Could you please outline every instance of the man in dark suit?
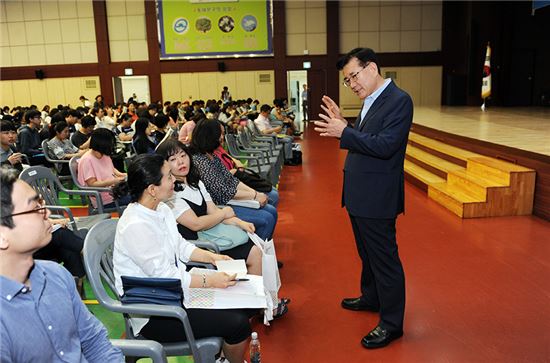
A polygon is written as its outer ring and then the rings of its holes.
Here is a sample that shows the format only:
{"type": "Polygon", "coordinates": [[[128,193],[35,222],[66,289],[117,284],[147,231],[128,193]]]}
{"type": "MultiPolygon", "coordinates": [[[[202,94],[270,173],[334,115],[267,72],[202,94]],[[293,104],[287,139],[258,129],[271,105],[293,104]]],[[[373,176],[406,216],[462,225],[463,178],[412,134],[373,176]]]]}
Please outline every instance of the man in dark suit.
{"type": "Polygon", "coordinates": [[[336,65],[344,74],[344,85],[352,90],[363,102],[362,110],[354,125],[348,124],[343,117],[337,104],[327,96],[323,97],[322,109],[327,113],[318,115],[325,121],[315,121],[315,130],[326,136],[340,139],[340,148],[348,150],[344,171],[344,180],[342,202],[349,214],[359,254],[362,260],[361,297],[343,299],[341,307],[351,310],[364,310],[380,312],[380,323],[362,339],[362,345],[367,348],[379,348],[402,336],[405,304],[405,279],[396,241],[396,216],[404,211],[404,157],[413,114],[413,104],[409,95],[394,84],[391,79],[382,79],[375,52],[368,48],[356,48],[341,58],[336,65]]]}

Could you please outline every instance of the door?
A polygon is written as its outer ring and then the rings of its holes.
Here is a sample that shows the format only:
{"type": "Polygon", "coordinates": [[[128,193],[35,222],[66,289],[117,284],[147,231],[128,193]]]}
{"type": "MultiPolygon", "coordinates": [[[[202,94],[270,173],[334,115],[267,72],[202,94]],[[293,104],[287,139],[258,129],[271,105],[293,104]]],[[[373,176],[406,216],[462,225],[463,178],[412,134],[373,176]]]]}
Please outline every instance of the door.
{"type": "Polygon", "coordinates": [[[323,95],[327,94],[326,74],[326,70],[313,70],[309,69],[308,72],[309,103],[308,112],[308,120],[319,120],[318,114],[322,113],[321,104],[323,95]]]}

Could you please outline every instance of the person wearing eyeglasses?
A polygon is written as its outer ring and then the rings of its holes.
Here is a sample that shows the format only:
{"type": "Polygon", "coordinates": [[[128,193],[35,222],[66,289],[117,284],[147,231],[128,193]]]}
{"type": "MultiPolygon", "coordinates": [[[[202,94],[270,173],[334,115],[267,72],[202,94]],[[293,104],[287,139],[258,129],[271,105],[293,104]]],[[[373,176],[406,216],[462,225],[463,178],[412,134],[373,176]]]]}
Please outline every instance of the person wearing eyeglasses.
{"type": "Polygon", "coordinates": [[[72,275],[60,264],[50,261],[33,260],[33,253],[50,243],[52,226],[48,218],[50,214],[37,194],[27,183],[18,179],[14,170],[2,168],[0,172],[1,189],[0,248],[0,361],[8,362],[124,362],[124,358],[120,350],[112,346],[108,338],[106,329],[89,311],[80,299],[72,275]]]}
{"type": "Polygon", "coordinates": [[[328,96],[323,97],[321,107],[326,114],[319,114],[323,121],[315,121],[316,130],[322,136],[340,139],[340,148],[348,150],[344,168],[344,179],[342,203],[346,208],[350,218],[358,251],[362,261],[361,286],[361,296],[354,298],[344,298],[340,304],[347,310],[380,312],[379,324],[360,341],[367,349],[383,347],[402,336],[405,304],[405,280],[396,240],[396,218],[404,209],[404,157],[413,115],[413,103],[411,97],[390,79],[383,79],[375,52],[368,48],[355,48],[338,61],[337,68],[343,72],[345,86],[351,89],[363,102],[363,107],[354,124],[348,123],[344,118],[338,105],[328,96]]]}

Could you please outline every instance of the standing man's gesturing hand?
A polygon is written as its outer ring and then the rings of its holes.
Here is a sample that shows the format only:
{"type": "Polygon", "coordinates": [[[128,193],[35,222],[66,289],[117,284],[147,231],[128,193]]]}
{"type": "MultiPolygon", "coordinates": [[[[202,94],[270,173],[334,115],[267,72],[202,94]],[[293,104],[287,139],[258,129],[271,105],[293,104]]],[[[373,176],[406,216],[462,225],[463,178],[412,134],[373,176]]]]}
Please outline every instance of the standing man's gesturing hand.
{"type": "Polygon", "coordinates": [[[320,106],[326,114],[318,114],[324,121],[315,121],[316,126],[315,131],[320,132],[320,136],[326,136],[340,138],[344,129],[347,125],[347,122],[342,115],[339,107],[331,98],[327,96],[323,96],[322,100],[324,104],[320,106]]]}

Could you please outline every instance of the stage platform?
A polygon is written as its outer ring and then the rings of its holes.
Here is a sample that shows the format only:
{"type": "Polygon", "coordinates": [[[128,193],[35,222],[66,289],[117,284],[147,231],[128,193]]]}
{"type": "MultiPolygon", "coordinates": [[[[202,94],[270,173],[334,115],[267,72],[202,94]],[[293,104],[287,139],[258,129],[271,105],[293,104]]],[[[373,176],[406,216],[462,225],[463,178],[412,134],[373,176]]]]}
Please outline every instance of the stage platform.
{"type": "Polygon", "coordinates": [[[538,108],[492,108],[485,112],[481,111],[479,107],[441,107],[433,108],[415,107],[412,131],[443,143],[486,156],[526,167],[536,171],[535,194],[533,208],[533,214],[550,221],[550,109],[538,108]]]}
{"type": "Polygon", "coordinates": [[[543,155],[550,156],[550,108],[490,108],[485,112],[481,111],[480,107],[445,107],[433,108],[419,107],[414,110],[413,123],[452,134],[453,134],[535,153],[543,155]]]}

